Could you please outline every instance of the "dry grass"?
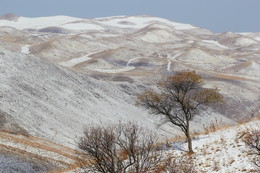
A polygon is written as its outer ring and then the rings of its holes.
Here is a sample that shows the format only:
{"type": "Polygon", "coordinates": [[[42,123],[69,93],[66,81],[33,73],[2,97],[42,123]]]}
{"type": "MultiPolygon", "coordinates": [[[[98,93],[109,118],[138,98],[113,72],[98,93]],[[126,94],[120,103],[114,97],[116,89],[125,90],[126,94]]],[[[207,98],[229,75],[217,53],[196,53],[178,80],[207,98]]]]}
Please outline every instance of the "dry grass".
{"type": "Polygon", "coordinates": [[[226,127],[221,119],[215,119],[215,120],[211,122],[208,126],[203,125],[204,129],[204,133],[207,134],[214,132],[216,132],[218,130],[223,129],[223,127],[226,127]]]}
{"type": "Polygon", "coordinates": [[[48,40],[48,41],[37,44],[32,45],[30,48],[30,52],[33,54],[38,54],[42,52],[42,51],[46,51],[50,49],[51,49],[51,46],[52,48],[54,42],[58,40],[57,38],[53,38],[55,39],[48,40]]]}
{"type": "Polygon", "coordinates": [[[73,160],[69,163],[59,159],[54,159],[50,157],[47,157],[43,156],[39,153],[33,153],[28,150],[24,149],[17,148],[12,146],[9,146],[4,144],[0,144],[0,149],[1,149],[22,158],[29,158],[37,161],[40,162],[52,164],[58,165],[58,169],[51,171],[54,172],[63,172],[75,169],[80,167],[78,164],[79,159],[77,156],[78,151],[69,148],[49,141],[42,139],[30,136],[28,137],[20,135],[17,135],[2,131],[0,131],[0,136],[1,140],[9,141],[13,143],[17,143],[17,145],[21,144],[21,145],[35,148],[36,150],[39,149],[44,150],[47,152],[52,152],[61,156],[73,160]]]}
{"type": "Polygon", "coordinates": [[[163,172],[172,173],[195,173],[195,167],[193,163],[193,158],[189,155],[184,155],[180,157],[173,157],[172,155],[168,155],[160,164],[157,164],[152,173],[165,173],[163,172]]]}
{"type": "Polygon", "coordinates": [[[231,80],[244,80],[242,81],[248,80],[248,79],[240,77],[227,75],[219,74],[215,75],[216,79],[217,78],[231,80]]]}
{"type": "MultiPolygon", "coordinates": [[[[193,139],[201,135],[203,135],[215,132],[221,130],[227,129],[233,127],[232,125],[224,124],[221,120],[216,119],[209,124],[211,125],[205,126],[204,124],[204,130],[201,132],[197,131],[193,131],[191,134],[191,135],[193,139]]],[[[157,144],[157,146],[165,145],[170,148],[171,147],[171,143],[179,141],[185,141],[186,139],[187,138],[183,135],[177,135],[173,138],[167,139],[164,141],[157,144]]]]}
{"type": "Polygon", "coordinates": [[[53,152],[71,159],[76,161],[77,160],[76,156],[74,156],[76,152],[76,150],[73,150],[63,146],[59,145],[58,146],[59,149],[53,148],[58,145],[54,143],[52,143],[49,145],[47,145],[43,143],[40,144],[36,142],[39,139],[35,137],[30,137],[24,138],[20,136],[14,135],[7,133],[1,133],[0,136],[2,139],[6,139],[11,141],[36,148],[42,149],[44,150],[53,152]],[[63,152],[66,151],[66,150],[71,152],[71,154],[68,154],[68,152],[63,152]]]}
{"type": "Polygon", "coordinates": [[[17,154],[15,155],[22,157],[20,158],[24,158],[26,157],[30,158],[34,160],[37,160],[41,162],[54,164],[55,166],[55,162],[57,165],[62,165],[66,167],[68,167],[71,165],[65,162],[61,161],[60,161],[50,158],[49,158],[36,154],[20,149],[9,146],[4,145],[0,144],[0,148],[10,153],[17,154]]]}

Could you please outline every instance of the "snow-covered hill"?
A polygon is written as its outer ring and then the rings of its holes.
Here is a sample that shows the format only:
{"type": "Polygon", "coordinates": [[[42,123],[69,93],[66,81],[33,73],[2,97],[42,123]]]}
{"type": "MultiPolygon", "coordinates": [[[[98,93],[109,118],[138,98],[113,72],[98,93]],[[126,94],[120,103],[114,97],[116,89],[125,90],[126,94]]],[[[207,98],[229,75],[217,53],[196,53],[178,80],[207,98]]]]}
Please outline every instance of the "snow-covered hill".
{"type": "Polygon", "coordinates": [[[87,124],[96,123],[101,123],[105,124],[120,121],[136,121],[141,124],[144,124],[152,130],[156,130],[155,120],[151,119],[143,110],[135,106],[134,98],[136,90],[130,85],[114,85],[109,82],[105,82],[92,78],[85,74],[75,73],[61,67],[57,67],[49,63],[45,60],[31,55],[15,53],[7,51],[3,51],[0,61],[1,94],[1,110],[13,117],[10,121],[17,123],[21,126],[28,130],[30,134],[46,138],[61,143],[74,146],[75,138],[81,134],[83,129],[87,124]]]}
{"type": "Polygon", "coordinates": [[[88,19],[84,19],[72,17],[64,16],[53,16],[49,17],[43,17],[33,18],[19,17],[15,20],[2,20],[0,26],[7,26],[15,28],[21,30],[28,30],[33,29],[37,30],[49,27],[58,27],[74,31],[97,30],[103,30],[108,27],[126,28],[139,29],[144,28],[149,25],[155,23],[163,23],[173,27],[178,30],[184,30],[193,29],[197,28],[188,24],[184,24],[178,23],[171,21],[165,19],[147,16],[140,16],[132,17],[122,16],[102,18],[92,19],[94,20],[88,19]],[[99,26],[103,25],[104,27],[99,26]]]}
{"type": "Polygon", "coordinates": [[[150,16],[121,16],[93,19],[77,18],[65,16],[58,16],[34,18],[19,17],[12,15],[0,17],[0,110],[6,114],[6,123],[14,123],[27,130],[30,134],[70,146],[75,146],[75,137],[80,135],[84,126],[90,123],[109,123],[121,120],[133,120],[164,136],[174,135],[180,132],[168,124],[157,128],[158,120],[150,116],[147,111],[135,106],[136,95],[144,89],[150,87],[164,76],[172,74],[182,69],[196,70],[204,79],[208,87],[218,87],[225,98],[226,104],[216,108],[212,107],[194,120],[194,129],[201,129],[202,125],[208,123],[203,116],[209,121],[217,117],[229,124],[235,124],[237,120],[248,119],[259,113],[260,87],[259,80],[260,48],[259,33],[228,33],[215,34],[201,28],[187,24],[178,23],[164,19],[150,16]]]}

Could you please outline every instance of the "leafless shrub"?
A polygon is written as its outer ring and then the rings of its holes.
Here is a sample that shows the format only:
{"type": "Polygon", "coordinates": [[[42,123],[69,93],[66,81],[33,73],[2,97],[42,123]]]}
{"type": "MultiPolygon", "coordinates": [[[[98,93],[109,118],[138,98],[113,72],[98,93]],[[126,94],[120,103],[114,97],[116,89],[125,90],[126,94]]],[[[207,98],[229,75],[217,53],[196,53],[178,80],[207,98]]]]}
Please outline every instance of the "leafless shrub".
{"type": "Polygon", "coordinates": [[[193,163],[193,159],[192,159],[191,155],[184,156],[178,157],[180,158],[173,157],[169,155],[161,162],[161,163],[157,165],[155,170],[153,171],[156,173],[166,173],[164,172],[171,173],[195,173],[195,167],[193,163]]]}
{"type": "Polygon", "coordinates": [[[208,126],[202,125],[204,126],[204,130],[206,134],[213,133],[211,132],[215,132],[224,125],[223,124],[222,119],[220,119],[220,120],[215,118],[214,121],[212,121],[208,126]]]}
{"type": "Polygon", "coordinates": [[[254,159],[253,157],[252,161],[256,166],[256,168],[257,166],[259,170],[260,168],[260,130],[251,130],[253,131],[249,132],[245,135],[244,134],[243,140],[246,145],[249,149],[248,154],[253,155],[254,155],[254,159]]]}
{"type": "Polygon", "coordinates": [[[130,123],[124,124],[120,123],[117,125],[105,127],[101,126],[93,127],[95,126],[89,127],[84,131],[84,136],[80,138],[78,142],[78,146],[85,154],[79,156],[81,159],[84,158],[84,162],[81,161],[81,166],[85,168],[86,172],[118,173],[142,173],[153,172],[155,166],[162,160],[162,156],[161,152],[155,149],[155,145],[158,139],[153,135],[150,134],[142,128],[130,123]]]}

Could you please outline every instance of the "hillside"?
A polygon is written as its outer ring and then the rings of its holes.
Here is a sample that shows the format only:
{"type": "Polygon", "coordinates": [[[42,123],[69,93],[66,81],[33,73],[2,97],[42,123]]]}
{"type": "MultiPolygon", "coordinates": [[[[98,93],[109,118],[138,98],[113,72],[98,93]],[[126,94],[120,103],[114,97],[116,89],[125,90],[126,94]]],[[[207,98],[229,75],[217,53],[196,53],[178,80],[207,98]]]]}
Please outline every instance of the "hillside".
{"type": "Polygon", "coordinates": [[[27,134],[72,148],[76,148],[75,139],[82,134],[83,129],[89,124],[106,124],[121,121],[134,121],[146,127],[163,139],[167,137],[173,137],[180,134],[180,130],[169,124],[158,126],[162,122],[150,115],[148,111],[135,105],[137,94],[150,87],[168,75],[172,75],[181,70],[195,70],[205,80],[205,87],[218,88],[224,97],[225,104],[210,108],[201,112],[201,116],[196,117],[192,123],[192,130],[203,131],[203,125],[208,124],[216,119],[221,119],[224,124],[234,125],[241,121],[248,120],[255,116],[260,114],[260,33],[233,33],[229,32],[216,34],[202,28],[188,24],[183,24],[152,16],[120,16],[91,19],[60,16],[29,18],[12,15],[5,15],[0,18],[0,129],[6,131],[23,131],[27,134]]]}
{"type": "MultiPolygon", "coordinates": [[[[258,120],[254,120],[249,122],[236,125],[237,126],[223,126],[223,124],[217,127],[217,123],[211,125],[212,128],[205,129],[204,133],[197,134],[193,134],[193,145],[195,153],[192,155],[187,155],[187,144],[180,135],[178,138],[169,139],[158,144],[164,151],[165,155],[170,155],[177,159],[184,159],[193,163],[194,169],[198,172],[220,172],[231,173],[235,172],[239,173],[246,172],[257,172],[257,169],[252,162],[252,160],[255,156],[250,153],[248,148],[243,141],[245,135],[250,131],[259,129],[260,121],[258,120]]],[[[0,131],[0,159],[0,170],[8,172],[52,172],[61,172],[72,173],[81,172],[82,170],[77,162],[78,160],[77,154],[79,151],[46,140],[31,136],[27,136],[0,131]]]]}
{"type": "Polygon", "coordinates": [[[71,149],[61,145],[53,143],[53,142],[38,138],[30,136],[25,136],[17,134],[8,133],[0,130],[0,153],[1,151],[0,158],[0,170],[6,172],[28,172],[26,173],[33,172],[31,173],[38,172],[49,172],[54,170],[59,171],[67,169],[71,169],[77,167],[77,154],[76,150],[71,149]]]}
{"type": "Polygon", "coordinates": [[[167,151],[175,156],[182,157],[186,157],[191,159],[197,172],[205,173],[212,172],[210,173],[220,172],[231,173],[235,172],[239,173],[246,172],[256,172],[260,170],[252,162],[252,158],[257,157],[250,153],[248,146],[242,141],[246,134],[253,130],[259,130],[260,120],[245,123],[230,127],[223,127],[218,130],[214,131],[210,131],[205,134],[199,135],[193,137],[193,145],[195,154],[189,158],[186,153],[187,149],[187,144],[182,141],[177,141],[169,144],[167,151]]]}

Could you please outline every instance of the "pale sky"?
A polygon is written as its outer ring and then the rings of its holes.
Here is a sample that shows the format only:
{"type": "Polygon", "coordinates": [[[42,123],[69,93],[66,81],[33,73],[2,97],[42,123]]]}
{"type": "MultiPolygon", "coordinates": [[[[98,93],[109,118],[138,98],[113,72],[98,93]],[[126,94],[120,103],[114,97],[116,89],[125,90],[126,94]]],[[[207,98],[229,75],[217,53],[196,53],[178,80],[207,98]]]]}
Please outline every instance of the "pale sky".
{"type": "Polygon", "coordinates": [[[178,22],[192,24],[196,26],[204,28],[216,33],[229,31],[236,32],[260,32],[260,0],[0,0],[0,15],[11,13],[21,16],[28,17],[36,17],[60,15],[64,15],[76,17],[92,18],[125,15],[129,16],[136,15],[149,15],[164,18],[178,22]]]}

